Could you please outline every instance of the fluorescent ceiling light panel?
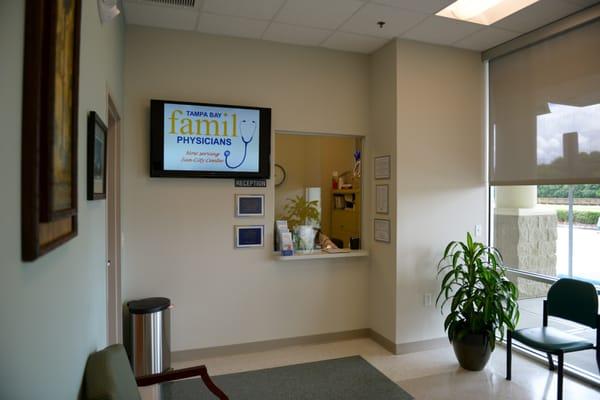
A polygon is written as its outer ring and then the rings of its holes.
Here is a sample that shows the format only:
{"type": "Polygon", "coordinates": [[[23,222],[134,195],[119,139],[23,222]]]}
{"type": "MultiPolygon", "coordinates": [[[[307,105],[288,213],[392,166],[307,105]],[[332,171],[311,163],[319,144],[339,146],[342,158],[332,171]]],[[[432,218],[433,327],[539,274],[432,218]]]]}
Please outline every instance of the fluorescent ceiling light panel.
{"type": "Polygon", "coordinates": [[[435,15],[469,22],[485,25],[490,25],[540,0],[457,0],[444,9],[435,15]]]}

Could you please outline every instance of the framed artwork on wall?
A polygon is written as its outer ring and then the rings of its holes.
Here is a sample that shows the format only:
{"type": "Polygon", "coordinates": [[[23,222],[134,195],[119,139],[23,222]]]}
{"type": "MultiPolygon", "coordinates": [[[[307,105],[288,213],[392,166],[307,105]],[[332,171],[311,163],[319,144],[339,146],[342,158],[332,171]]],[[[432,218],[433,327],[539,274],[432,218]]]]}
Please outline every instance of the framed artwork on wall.
{"type": "Polygon", "coordinates": [[[387,155],[388,156],[380,156],[374,158],[374,175],[376,180],[383,179],[390,179],[391,175],[391,156],[387,155]]]}
{"type": "Polygon", "coordinates": [[[81,0],[68,0],[52,2],[39,0],[26,0],[25,44],[23,82],[22,163],[21,185],[22,189],[22,260],[31,261],[66,242],[77,235],[77,139],[78,109],[79,44],[81,9],[81,0]]]}
{"type": "Polygon", "coordinates": [[[264,201],[265,197],[261,194],[257,194],[241,195],[239,194],[235,196],[235,217],[264,217],[264,201]]]}
{"type": "Polygon", "coordinates": [[[264,225],[235,225],[234,228],[235,243],[234,244],[235,248],[241,248],[264,247],[264,225]]]}
{"type": "Polygon", "coordinates": [[[91,200],[106,199],[106,172],[107,150],[107,128],[96,112],[92,111],[88,116],[87,157],[87,199],[91,200]]]}

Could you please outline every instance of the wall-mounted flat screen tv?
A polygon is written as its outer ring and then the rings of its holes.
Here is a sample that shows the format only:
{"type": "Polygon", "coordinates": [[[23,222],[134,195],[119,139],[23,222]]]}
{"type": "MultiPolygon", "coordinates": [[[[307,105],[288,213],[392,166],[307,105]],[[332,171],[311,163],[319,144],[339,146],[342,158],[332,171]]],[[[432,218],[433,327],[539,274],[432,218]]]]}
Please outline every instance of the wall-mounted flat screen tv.
{"type": "Polygon", "coordinates": [[[159,100],[152,99],[151,104],[151,135],[150,176],[155,177],[247,178],[268,179],[270,175],[271,117],[271,109],[267,108],[186,102],[159,100]]]}

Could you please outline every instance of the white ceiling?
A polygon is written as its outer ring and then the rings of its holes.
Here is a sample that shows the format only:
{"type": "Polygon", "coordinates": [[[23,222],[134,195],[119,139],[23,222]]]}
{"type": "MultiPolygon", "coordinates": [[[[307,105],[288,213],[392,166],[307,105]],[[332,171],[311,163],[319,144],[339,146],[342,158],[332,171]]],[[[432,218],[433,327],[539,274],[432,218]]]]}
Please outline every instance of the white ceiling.
{"type": "Polygon", "coordinates": [[[454,0],[123,0],[126,23],[172,29],[195,31],[211,34],[258,39],[362,53],[371,53],[392,38],[396,37],[481,51],[487,49],[596,3],[600,0],[542,0],[490,26],[486,26],[439,17],[434,15],[454,0]],[[386,22],[382,29],[377,24],[378,20],[386,22]],[[194,5],[190,6],[172,5],[180,2],[194,5]]]}

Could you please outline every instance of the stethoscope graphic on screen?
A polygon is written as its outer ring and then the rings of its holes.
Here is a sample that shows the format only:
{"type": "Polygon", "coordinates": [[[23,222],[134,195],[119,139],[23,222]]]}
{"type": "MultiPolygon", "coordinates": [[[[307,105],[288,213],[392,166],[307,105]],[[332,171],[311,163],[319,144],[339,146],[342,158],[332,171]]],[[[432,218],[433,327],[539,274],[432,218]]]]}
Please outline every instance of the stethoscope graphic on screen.
{"type": "Polygon", "coordinates": [[[240,162],[236,165],[230,165],[229,161],[229,157],[231,153],[229,150],[224,151],[225,163],[228,168],[233,169],[237,168],[245,162],[247,155],[248,143],[252,142],[256,129],[256,121],[252,121],[242,120],[239,124],[239,128],[241,136],[241,139],[244,144],[244,151],[243,156],[240,162]]]}

